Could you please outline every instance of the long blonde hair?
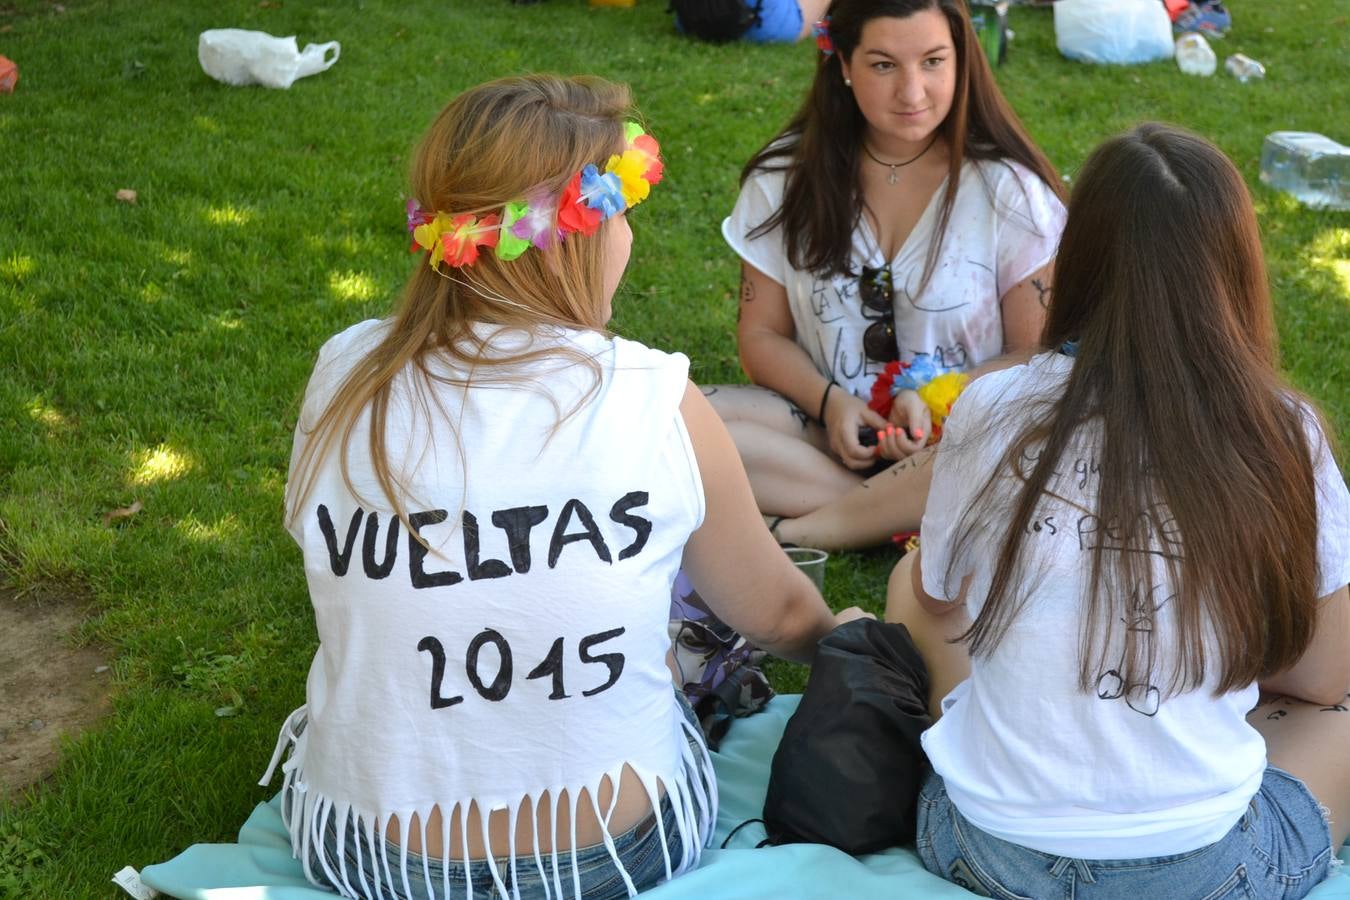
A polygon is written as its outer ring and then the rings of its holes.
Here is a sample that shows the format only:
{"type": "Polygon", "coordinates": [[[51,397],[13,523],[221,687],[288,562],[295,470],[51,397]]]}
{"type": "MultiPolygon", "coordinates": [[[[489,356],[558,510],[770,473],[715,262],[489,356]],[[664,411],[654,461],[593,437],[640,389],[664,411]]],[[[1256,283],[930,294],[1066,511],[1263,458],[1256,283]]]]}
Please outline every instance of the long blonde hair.
{"type": "MultiPolygon", "coordinates": [[[[560,352],[556,347],[503,354],[470,327],[476,322],[533,332],[550,325],[604,332],[608,307],[603,281],[606,222],[594,237],[574,234],[548,250],[531,249],[509,263],[484,250],[473,265],[456,269],[443,264],[437,272],[420,256],[384,337],[351,370],[313,426],[295,461],[287,519],[292,521],[315,486],[321,463],[337,444],[342,475],[351,490],[347,456],[357,422],[367,407],[371,412],[368,442],[375,478],[385,498],[407,526],[404,499],[407,487],[391,469],[385,439],[391,384],[409,366],[421,386],[520,381],[520,366],[560,352]],[[430,371],[429,354],[443,355],[468,374],[461,378],[430,371]]],[[[600,164],[624,148],[624,122],[632,114],[628,88],[596,78],[533,75],[496,80],[465,91],[444,107],[417,147],[410,171],[411,196],[424,209],[456,214],[496,212],[507,202],[542,193],[558,197],[572,176],[587,164],[600,164]]],[[[591,391],[565,417],[589,400],[599,384],[599,368],[579,352],[572,361],[589,365],[596,376],[591,391]]],[[[437,397],[437,391],[420,391],[428,415],[426,397],[437,397]]]]}

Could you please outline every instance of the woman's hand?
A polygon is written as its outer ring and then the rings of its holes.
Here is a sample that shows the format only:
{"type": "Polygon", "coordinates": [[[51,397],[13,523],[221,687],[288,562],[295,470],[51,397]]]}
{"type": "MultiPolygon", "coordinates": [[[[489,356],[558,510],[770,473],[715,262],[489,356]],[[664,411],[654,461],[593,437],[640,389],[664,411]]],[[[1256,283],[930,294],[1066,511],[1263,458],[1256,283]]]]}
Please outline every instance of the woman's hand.
{"type": "Polygon", "coordinates": [[[895,396],[889,416],[891,426],[878,433],[877,456],[891,460],[903,459],[923,448],[926,444],[932,430],[931,411],[914,390],[904,390],[895,396]]]}
{"type": "Polygon", "coordinates": [[[828,390],[823,409],[823,418],[831,450],[846,467],[855,470],[865,469],[875,463],[876,455],[872,448],[863,446],[859,441],[858,431],[863,426],[869,426],[880,432],[885,429],[887,422],[863,401],[836,385],[828,390]]]}

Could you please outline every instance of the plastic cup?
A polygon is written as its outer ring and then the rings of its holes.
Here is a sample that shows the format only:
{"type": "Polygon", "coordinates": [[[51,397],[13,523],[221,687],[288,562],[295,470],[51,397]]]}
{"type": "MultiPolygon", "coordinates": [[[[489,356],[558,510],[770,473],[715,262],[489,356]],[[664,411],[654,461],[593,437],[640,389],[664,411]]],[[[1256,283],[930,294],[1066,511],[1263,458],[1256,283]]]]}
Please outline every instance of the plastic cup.
{"type": "Polygon", "coordinates": [[[823,591],[826,563],[829,555],[826,551],[812,548],[798,547],[784,548],[789,558],[797,568],[806,573],[815,585],[818,591],[823,591]]]}

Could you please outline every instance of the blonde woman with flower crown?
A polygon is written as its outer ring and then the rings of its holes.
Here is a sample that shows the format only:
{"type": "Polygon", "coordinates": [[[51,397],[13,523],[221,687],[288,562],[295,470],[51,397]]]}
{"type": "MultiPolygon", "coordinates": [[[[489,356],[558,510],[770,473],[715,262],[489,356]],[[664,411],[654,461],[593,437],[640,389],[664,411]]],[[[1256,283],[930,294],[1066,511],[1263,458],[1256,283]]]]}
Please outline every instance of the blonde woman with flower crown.
{"type": "Polygon", "coordinates": [[[806,661],[816,640],[857,610],[833,615],[808,580],[789,564],[761,522],[731,439],[688,376],[688,360],[607,333],[613,295],[629,258],[632,236],[626,215],[662,177],[658,144],[629,119],[628,90],[599,80],[536,76],[485,83],[456,97],[432,124],[414,158],[408,221],[418,262],[393,316],[355,325],[325,343],[306,391],[286,493],[288,528],[301,547],[320,641],[308,678],[305,703],[284,725],[273,768],[285,750],[283,814],[309,879],[349,897],[497,896],[627,897],[695,866],[715,822],[717,791],[703,739],[673,687],[666,661],[669,590],[680,565],[718,615],[759,645],[788,658],[806,661]]]}

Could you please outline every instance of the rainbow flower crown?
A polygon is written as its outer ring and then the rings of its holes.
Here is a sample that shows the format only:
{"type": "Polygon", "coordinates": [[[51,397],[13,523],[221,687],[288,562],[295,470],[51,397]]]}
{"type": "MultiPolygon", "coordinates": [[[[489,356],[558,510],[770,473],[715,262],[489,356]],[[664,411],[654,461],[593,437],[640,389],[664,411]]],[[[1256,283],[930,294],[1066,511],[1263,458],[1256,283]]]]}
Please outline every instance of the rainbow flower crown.
{"type": "Polygon", "coordinates": [[[555,245],[571,234],[593,235],[604,220],[635,206],[649,195],[651,186],[661,181],[664,172],[657,141],[633,121],[625,122],[626,147],[622,154],[611,156],[602,171],[590,163],[572,177],[558,198],[540,189],[525,200],[507,202],[499,213],[458,215],[424,210],[413,198],[407,202],[407,227],[414,240],[409,252],[429,251],[428,262],[434,269],[443,261],[454,268],[473,264],[479,258],[479,247],[493,248],[498,259],[513,261],[532,246],[543,250],[555,245]]]}

